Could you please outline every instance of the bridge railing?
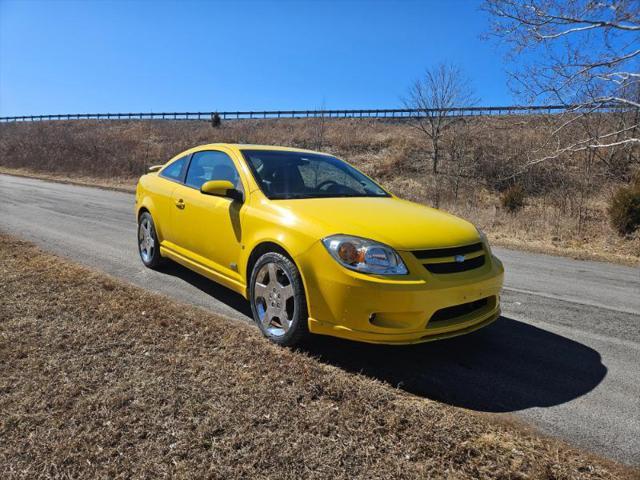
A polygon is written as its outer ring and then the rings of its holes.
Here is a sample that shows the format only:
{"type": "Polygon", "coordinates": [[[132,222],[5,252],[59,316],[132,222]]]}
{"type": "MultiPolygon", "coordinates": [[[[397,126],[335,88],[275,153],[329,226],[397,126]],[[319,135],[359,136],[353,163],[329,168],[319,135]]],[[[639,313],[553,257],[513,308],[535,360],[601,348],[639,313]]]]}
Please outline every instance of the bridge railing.
{"type": "Polygon", "coordinates": [[[392,119],[428,117],[437,115],[458,116],[518,115],[547,114],[581,111],[599,111],[604,112],[621,110],[620,106],[613,105],[579,106],[553,105],[535,106],[502,106],[460,107],[444,109],[355,109],[333,110],[292,110],[236,111],[178,112],[140,112],[118,113],[86,113],[19,116],[8,116],[0,117],[0,122],[29,122],[63,120],[85,120],[89,119],[106,120],[210,120],[217,114],[221,120],[262,119],[285,118],[383,118],[392,119]]]}

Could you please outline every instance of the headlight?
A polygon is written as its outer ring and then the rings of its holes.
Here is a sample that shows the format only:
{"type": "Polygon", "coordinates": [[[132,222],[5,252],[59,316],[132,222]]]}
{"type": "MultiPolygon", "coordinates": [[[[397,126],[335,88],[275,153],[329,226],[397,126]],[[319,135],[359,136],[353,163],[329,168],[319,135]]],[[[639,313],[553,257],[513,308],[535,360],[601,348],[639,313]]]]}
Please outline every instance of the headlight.
{"type": "Polygon", "coordinates": [[[403,275],[409,272],[398,253],[393,249],[383,244],[367,239],[345,235],[335,235],[324,238],[322,242],[332,256],[342,265],[347,268],[364,273],[386,275],[403,275]]]}

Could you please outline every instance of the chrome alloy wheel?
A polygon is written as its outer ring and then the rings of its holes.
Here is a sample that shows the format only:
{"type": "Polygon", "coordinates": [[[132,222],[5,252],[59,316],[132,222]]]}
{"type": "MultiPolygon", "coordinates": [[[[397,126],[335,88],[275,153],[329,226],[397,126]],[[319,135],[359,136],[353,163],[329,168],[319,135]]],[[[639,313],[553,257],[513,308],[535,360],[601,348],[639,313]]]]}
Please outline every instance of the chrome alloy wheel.
{"type": "Polygon", "coordinates": [[[292,282],[288,273],[276,263],[271,262],[265,264],[257,273],[253,292],[253,300],[259,319],[265,331],[274,336],[281,336],[286,334],[291,326],[295,309],[295,297],[292,282]]]}
{"type": "Polygon", "coordinates": [[[139,251],[145,263],[149,263],[153,258],[155,246],[155,239],[152,231],[152,227],[148,216],[144,216],[140,222],[138,231],[139,251]]]}

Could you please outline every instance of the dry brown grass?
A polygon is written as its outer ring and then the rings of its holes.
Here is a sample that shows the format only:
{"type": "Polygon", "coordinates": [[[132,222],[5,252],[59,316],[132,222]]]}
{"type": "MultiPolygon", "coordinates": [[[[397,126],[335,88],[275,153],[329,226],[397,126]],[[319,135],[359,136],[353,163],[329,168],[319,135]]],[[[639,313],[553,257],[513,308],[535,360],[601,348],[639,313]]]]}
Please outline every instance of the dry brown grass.
{"type": "MultiPolygon", "coordinates": [[[[572,157],[546,163],[532,170],[519,180],[527,193],[524,208],[514,215],[500,206],[501,191],[511,185],[500,180],[505,173],[514,171],[541,142],[548,122],[542,117],[479,118],[468,125],[464,159],[446,156],[442,161],[442,173],[436,179],[430,174],[428,146],[418,132],[403,123],[368,120],[326,120],[323,124],[319,119],[236,121],[229,121],[214,129],[206,122],[182,121],[101,121],[42,122],[0,125],[0,168],[7,171],[127,189],[133,186],[137,177],[153,164],[162,163],[175,154],[194,145],[217,142],[277,144],[324,150],[346,159],[401,196],[422,203],[433,204],[436,191],[440,207],[470,219],[482,227],[497,244],[631,264],[640,264],[640,233],[622,239],[610,226],[607,214],[607,204],[614,191],[629,178],[638,167],[636,160],[630,162],[625,155],[614,156],[607,161],[586,165],[584,158],[572,157]]],[[[458,137],[450,136],[445,139],[445,147],[458,137]]]]}
{"type": "Polygon", "coordinates": [[[251,325],[223,320],[202,310],[178,304],[49,255],[24,242],[0,235],[0,472],[1,478],[156,478],[164,475],[185,478],[568,478],[630,478],[637,473],[491,417],[415,397],[371,379],[319,363],[307,355],[270,345],[251,325]]]}

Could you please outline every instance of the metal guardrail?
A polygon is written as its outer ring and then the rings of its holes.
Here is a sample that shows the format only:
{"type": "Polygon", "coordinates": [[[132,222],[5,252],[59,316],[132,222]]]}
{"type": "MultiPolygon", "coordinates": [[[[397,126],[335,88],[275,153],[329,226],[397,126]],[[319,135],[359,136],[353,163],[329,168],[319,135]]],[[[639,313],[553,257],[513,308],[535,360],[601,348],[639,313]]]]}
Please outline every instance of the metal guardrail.
{"type": "Polygon", "coordinates": [[[148,113],[96,113],[62,114],[23,116],[10,116],[0,117],[0,122],[24,122],[62,120],[78,120],[87,119],[110,120],[211,120],[216,113],[221,120],[260,119],[287,118],[385,118],[389,119],[414,118],[432,116],[443,113],[448,116],[524,115],[561,113],[571,111],[618,111],[622,107],[609,105],[589,106],[578,106],[550,105],[548,106],[500,106],[478,107],[459,107],[447,109],[367,109],[335,110],[284,110],[250,111],[172,112],[148,113]]]}

